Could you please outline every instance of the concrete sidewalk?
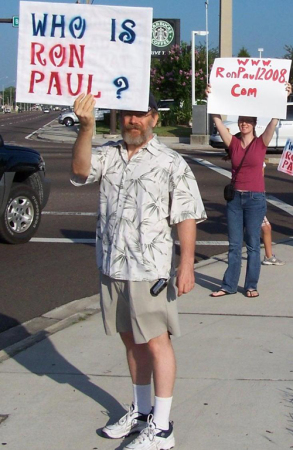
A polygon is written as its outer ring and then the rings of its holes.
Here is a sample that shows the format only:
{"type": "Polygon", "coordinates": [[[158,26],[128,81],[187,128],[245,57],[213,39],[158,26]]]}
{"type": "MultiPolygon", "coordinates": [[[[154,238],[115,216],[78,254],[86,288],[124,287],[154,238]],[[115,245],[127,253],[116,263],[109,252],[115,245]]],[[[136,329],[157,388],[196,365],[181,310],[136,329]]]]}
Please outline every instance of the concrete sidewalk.
{"type": "MultiPolygon", "coordinates": [[[[226,266],[226,254],[200,263],[196,266],[197,285],[192,292],[180,298],[179,303],[182,336],[173,340],[178,363],[178,376],[175,388],[172,416],[176,441],[176,449],[185,450],[280,450],[293,448],[293,395],[292,328],[293,308],[292,299],[293,239],[274,245],[275,254],[287,263],[284,267],[262,266],[259,288],[260,298],[247,299],[240,288],[237,294],[218,299],[209,297],[210,292],[218,288],[226,266]]],[[[47,319],[53,321],[48,328],[39,331],[39,339],[32,339],[27,348],[19,352],[13,348],[1,352],[0,377],[1,392],[0,413],[0,443],[11,450],[93,450],[122,449],[126,441],[105,439],[100,436],[100,430],[109,420],[113,422],[123,414],[123,403],[131,403],[132,390],[123,348],[118,336],[105,337],[97,297],[68,305],[68,318],[60,308],[47,314],[47,319]]],[[[246,260],[244,255],[240,286],[243,286],[246,260]]]]}

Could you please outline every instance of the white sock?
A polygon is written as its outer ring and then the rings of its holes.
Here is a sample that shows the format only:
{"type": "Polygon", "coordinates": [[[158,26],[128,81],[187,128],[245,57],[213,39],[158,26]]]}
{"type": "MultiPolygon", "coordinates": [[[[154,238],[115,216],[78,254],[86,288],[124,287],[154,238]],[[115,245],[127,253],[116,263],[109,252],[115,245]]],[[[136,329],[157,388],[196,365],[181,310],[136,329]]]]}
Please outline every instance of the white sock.
{"type": "Polygon", "coordinates": [[[142,414],[149,414],[151,410],[152,406],[151,399],[151,384],[145,385],[137,385],[133,384],[133,395],[134,401],[133,399],[134,409],[136,410],[142,414]]]}
{"type": "Polygon", "coordinates": [[[156,426],[156,428],[158,428],[162,430],[168,430],[169,428],[169,419],[173,397],[165,398],[163,398],[155,396],[154,412],[154,416],[153,420],[156,426]]]}

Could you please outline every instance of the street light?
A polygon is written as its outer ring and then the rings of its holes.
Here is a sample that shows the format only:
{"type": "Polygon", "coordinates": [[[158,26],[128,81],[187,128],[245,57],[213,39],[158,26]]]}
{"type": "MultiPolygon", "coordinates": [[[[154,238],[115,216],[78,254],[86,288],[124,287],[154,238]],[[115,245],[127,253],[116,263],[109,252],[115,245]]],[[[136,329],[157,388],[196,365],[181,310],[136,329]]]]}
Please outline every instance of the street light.
{"type": "Polygon", "coordinates": [[[206,83],[208,83],[209,70],[208,63],[208,33],[209,35],[208,28],[208,1],[210,0],[205,0],[206,18],[206,83]]]}
{"type": "Polygon", "coordinates": [[[265,50],[262,48],[258,48],[259,54],[259,58],[262,58],[262,52],[265,50]]]}
{"type": "Polygon", "coordinates": [[[207,31],[193,31],[191,32],[192,50],[192,105],[193,107],[196,103],[195,98],[195,37],[196,35],[201,36],[207,36],[209,32],[207,31]]]}
{"type": "MultiPolygon", "coordinates": [[[[209,34],[208,29],[208,5],[209,0],[205,0],[206,18],[206,83],[210,82],[209,81],[208,79],[209,75],[208,54],[208,41],[209,43],[208,34],[209,34]]],[[[206,135],[210,134],[209,133],[209,125],[208,120],[209,116],[206,108],[206,135]]]]}

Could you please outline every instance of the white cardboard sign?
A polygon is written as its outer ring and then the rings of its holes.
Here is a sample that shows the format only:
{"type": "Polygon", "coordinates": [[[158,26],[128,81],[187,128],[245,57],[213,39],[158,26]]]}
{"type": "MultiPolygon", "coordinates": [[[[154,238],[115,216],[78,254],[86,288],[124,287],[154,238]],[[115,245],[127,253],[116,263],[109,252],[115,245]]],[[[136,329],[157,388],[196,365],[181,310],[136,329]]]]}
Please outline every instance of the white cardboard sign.
{"type": "Polygon", "coordinates": [[[284,148],[283,151],[282,155],[279,162],[278,168],[277,170],[285,173],[289,175],[293,176],[293,140],[289,139],[288,139],[284,148]]]}
{"type": "Polygon", "coordinates": [[[96,99],[96,107],[115,109],[139,110],[146,111],[148,106],[150,74],[152,18],[152,8],[50,3],[26,1],[20,1],[17,82],[17,102],[36,103],[56,105],[72,105],[76,97],[81,93],[92,93],[96,99]]]}
{"type": "Polygon", "coordinates": [[[285,89],[285,84],[289,78],[291,64],[291,60],[256,58],[216,58],[210,76],[211,92],[208,98],[208,113],[215,114],[254,116],[258,116],[272,118],[286,118],[286,111],[287,93],[285,89]]]}

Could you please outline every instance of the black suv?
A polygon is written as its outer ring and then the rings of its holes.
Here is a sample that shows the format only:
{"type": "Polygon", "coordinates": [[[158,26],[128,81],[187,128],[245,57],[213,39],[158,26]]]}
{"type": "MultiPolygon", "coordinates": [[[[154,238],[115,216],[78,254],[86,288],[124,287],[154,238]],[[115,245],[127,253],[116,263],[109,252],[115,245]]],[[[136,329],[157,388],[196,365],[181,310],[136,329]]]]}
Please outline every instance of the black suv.
{"type": "Polygon", "coordinates": [[[6,242],[12,244],[16,244],[28,242],[35,233],[40,223],[41,217],[41,211],[45,206],[49,198],[50,186],[50,182],[45,176],[45,163],[38,151],[29,148],[9,145],[4,144],[2,136],[0,134],[0,238],[6,242]]]}

